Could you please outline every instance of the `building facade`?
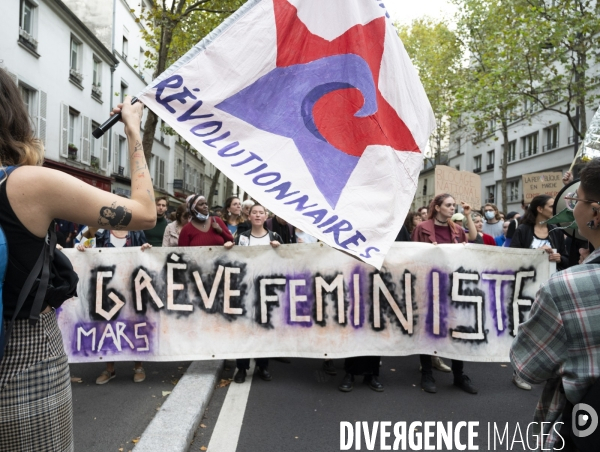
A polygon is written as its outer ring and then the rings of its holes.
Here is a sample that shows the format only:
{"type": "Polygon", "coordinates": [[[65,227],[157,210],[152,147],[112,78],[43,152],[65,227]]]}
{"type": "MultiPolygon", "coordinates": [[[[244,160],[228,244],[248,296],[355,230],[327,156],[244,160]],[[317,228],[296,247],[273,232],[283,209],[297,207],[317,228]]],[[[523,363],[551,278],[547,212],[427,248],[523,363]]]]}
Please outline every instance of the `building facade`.
{"type": "MultiPolygon", "coordinates": [[[[131,185],[127,142],[122,123],[118,123],[98,141],[90,133],[108,118],[110,111],[128,95],[134,95],[142,91],[152,79],[152,70],[146,67],[148,51],[142,32],[143,22],[140,18],[146,8],[150,7],[149,0],[142,0],[128,3],[124,0],[7,0],[3,5],[0,21],[0,58],[2,66],[18,84],[39,138],[44,142],[46,153],[45,165],[68,173],[102,189],[130,197],[131,185]]],[[[199,154],[185,143],[177,145],[179,139],[159,119],[149,164],[156,196],[167,196],[173,209],[184,200],[187,193],[195,192],[207,194],[215,171],[212,165],[207,166],[199,154]],[[189,168],[182,166],[185,161],[189,168]]],[[[225,187],[234,185],[221,174],[214,202],[222,206],[228,194],[225,187]]]]}

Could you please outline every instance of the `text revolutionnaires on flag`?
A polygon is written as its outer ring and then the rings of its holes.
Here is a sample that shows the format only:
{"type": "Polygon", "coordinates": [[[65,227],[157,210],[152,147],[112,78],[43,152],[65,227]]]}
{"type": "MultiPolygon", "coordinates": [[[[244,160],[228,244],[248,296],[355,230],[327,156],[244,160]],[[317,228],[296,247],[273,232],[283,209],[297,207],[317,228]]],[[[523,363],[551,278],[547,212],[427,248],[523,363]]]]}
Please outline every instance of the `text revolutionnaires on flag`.
{"type": "Polygon", "coordinates": [[[423,158],[422,153],[435,122],[431,108],[418,77],[380,1],[365,0],[254,0],[249,2],[150,85],[139,97],[142,101],[226,175],[277,215],[334,247],[345,251],[379,268],[398,232],[413,199],[423,158]]]}

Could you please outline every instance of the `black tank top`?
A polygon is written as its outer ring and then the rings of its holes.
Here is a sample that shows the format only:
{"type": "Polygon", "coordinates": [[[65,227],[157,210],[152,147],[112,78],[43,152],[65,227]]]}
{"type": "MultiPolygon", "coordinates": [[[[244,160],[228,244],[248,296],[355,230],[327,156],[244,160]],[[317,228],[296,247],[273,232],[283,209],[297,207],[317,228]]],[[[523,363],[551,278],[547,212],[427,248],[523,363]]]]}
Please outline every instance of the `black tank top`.
{"type": "MultiPolygon", "coordinates": [[[[3,293],[4,318],[10,320],[14,312],[22,285],[36,262],[43,248],[45,239],[36,236],[27,230],[15,214],[8,200],[6,188],[9,181],[5,180],[0,186],[0,225],[5,233],[8,245],[9,261],[6,272],[3,293]]],[[[27,298],[23,307],[16,317],[20,319],[28,319],[34,298],[32,294],[27,298]]],[[[44,303],[42,310],[48,305],[44,303]]]]}

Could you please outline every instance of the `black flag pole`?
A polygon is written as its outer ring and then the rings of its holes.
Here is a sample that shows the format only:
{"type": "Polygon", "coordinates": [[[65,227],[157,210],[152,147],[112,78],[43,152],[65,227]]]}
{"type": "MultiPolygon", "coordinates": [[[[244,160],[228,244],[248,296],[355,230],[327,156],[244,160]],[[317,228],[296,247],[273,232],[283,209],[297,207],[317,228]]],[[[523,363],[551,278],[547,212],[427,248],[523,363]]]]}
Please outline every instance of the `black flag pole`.
{"type": "MultiPolygon", "coordinates": [[[[97,139],[101,137],[121,119],[121,112],[112,116],[106,121],[92,132],[92,135],[97,139]]],[[[130,100],[132,105],[138,102],[138,98],[134,97],[130,100]]]]}

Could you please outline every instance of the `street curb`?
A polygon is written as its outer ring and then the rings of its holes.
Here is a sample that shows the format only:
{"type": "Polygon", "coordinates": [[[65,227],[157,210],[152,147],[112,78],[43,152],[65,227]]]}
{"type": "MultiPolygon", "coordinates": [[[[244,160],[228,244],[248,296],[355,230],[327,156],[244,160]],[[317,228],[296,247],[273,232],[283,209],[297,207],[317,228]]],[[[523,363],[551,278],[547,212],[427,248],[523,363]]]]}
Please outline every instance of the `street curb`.
{"type": "Polygon", "coordinates": [[[212,395],[225,362],[220,360],[218,361],[196,361],[191,363],[183,377],[179,381],[159,411],[143,433],[138,443],[135,447],[135,452],[187,452],[193,439],[193,436],[199,425],[207,405],[212,395]]]}

